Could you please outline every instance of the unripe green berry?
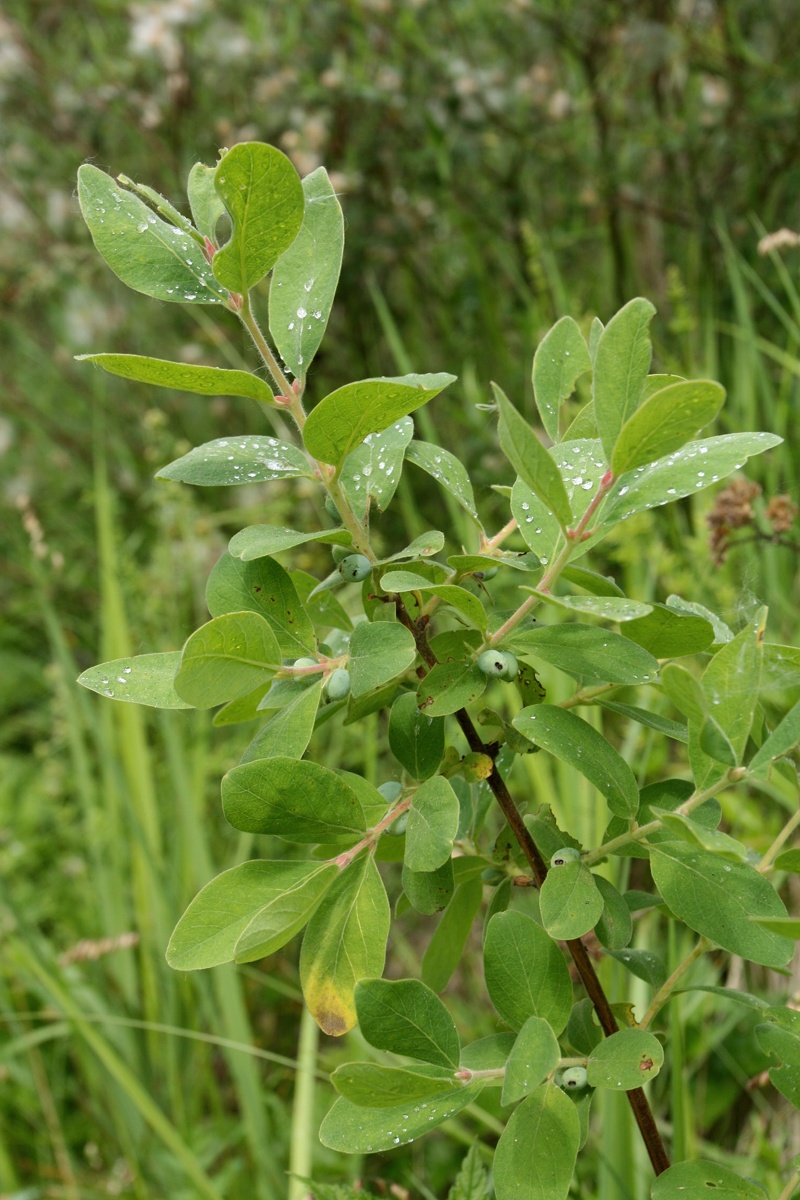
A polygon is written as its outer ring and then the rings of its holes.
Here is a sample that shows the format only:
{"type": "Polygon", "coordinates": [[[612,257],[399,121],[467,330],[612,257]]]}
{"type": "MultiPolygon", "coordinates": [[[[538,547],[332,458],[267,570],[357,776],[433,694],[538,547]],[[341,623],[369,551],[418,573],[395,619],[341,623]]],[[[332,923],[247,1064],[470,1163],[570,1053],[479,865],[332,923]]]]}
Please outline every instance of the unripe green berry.
{"type": "Polygon", "coordinates": [[[506,657],[504,653],[493,650],[486,650],[478,657],[477,664],[478,668],[485,674],[492,677],[503,678],[506,667],[506,657]]]}
{"type": "Polygon", "coordinates": [[[350,690],[350,672],[343,668],[338,668],[332,672],[327,681],[326,690],[329,699],[334,700],[342,699],[347,696],[350,690]]]}
{"type": "Polygon", "coordinates": [[[506,663],[506,668],[502,677],[507,680],[513,680],[517,677],[519,670],[518,662],[515,656],[511,653],[507,651],[502,653],[506,663]]]}
{"type": "Polygon", "coordinates": [[[498,567],[490,567],[475,572],[475,577],[483,582],[493,579],[497,574],[498,567]]]}
{"type": "Polygon", "coordinates": [[[339,563],[339,570],[344,579],[353,582],[359,582],[367,578],[371,571],[372,565],[368,559],[364,555],[358,554],[350,554],[339,563]]]}
{"type": "Polygon", "coordinates": [[[396,781],[387,781],[378,787],[378,791],[384,798],[387,802],[392,803],[398,798],[402,790],[401,784],[396,781]]]}
{"type": "Polygon", "coordinates": [[[566,865],[568,863],[577,862],[580,858],[580,853],[576,848],[567,846],[560,849],[552,855],[550,862],[550,866],[554,868],[566,865]]]}
{"type": "Polygon", "coordinates": [[[575,1066],[566,1069],[561,1076],[561,1085],[565,1090],[576,1091],[584,1089],[587,1085],[588,1079],[586,1068],[579,1066],[575,1066]]]}
{"type": "Polygon", "coordinates": [[[408,820],[408,812],[404,811],[386,830],[386,834],[391,836],[400,837],[406,833],[408,820]]]}
{"type": "Polygon", "coordinates": [[[303,657],[296,659],[292,665],[296,669],[317,667],[319,664],[317,659],[309,657],[303,657]]]}

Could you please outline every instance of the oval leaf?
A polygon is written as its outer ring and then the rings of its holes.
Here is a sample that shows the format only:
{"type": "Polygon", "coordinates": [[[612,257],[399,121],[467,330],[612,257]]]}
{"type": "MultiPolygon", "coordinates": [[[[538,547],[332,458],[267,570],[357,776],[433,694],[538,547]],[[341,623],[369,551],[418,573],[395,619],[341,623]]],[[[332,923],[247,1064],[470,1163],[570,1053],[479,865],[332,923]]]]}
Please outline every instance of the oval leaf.
{"type": "Polygon", "coordinates": [[[416,440],[412,440],[406,449],[405,458],[429,474],[477,521],[479,521],[472,486],[468,473],[461,461],[448,451],[434,444],[416,440]]]}
{"type": "Polygon", "coordinates": [[[560,1054],[559,1045],[549,1024],[538,1017],[531,1017],[524,1024],[518,1035],[506,1064],[501,1103],[507,1105],[517,1102],[534,1091],[557,1066],[560,1054]]]}
{"type": "Polygon", "coordinates": [[[540,908],[543,924],[551,937],[561,940],[578,938],[592,929],[602,915],[604,904],[602,896],[595,883],[592,873],[585,864],[577,861],[550,870],[540,890],[540,908]]]}
{"type": "Polygon", "coordinates": [[[375,1108],[386,1108],[415,1101],[437,1095],[441,1096],[449,1090],[459,1091],[464,1085],[454,1077],[452,1070],[448,1072],[440,1068],[423,1066],[399,1068],[371,1063],[349,1063],[339,1067],[331,1074],[331,1081],[338,1092],[352,1103],[360,1107],[375,1108]]]}
{"type": "Polygon", "coordinates": [[[356,626],[350,641],[348,669],[351,677],[351,692],[354,697],[361,696],[403,673],[415,661],[416,647],[412,633],[400,624],[382,621],[371,624],[365,622],[356,626]]]}
{"type": "Polygon", "coordinates": [[[598,731],[572,712],[549,704],[539,704],[523,709],[511,722],[527,738],[577,769],[605,796],[610,809],[617,816],[629,818],[634,817],[638,809],[639,797],[635,776],[626,762],[598,731]]]}
{"type": "Polygon", "coordinates": [[[159,470],[156,477],[202,486],[226,486],[258,483],[283,478],[312,477],[308,461],[301,451],[272,437],[255,435],[218,439],[195,448],[185,455],[159,470]]]}
{"type": "Polygon", "coordinates": [[[274,398],[270,389],[263,380],[250,372],[187,364],[129,354],[100,353],[75,356],[77,361],[92,362],[111,374],[160,387],[175,389],[205,395],[217,396],[226,395],[252,398],[264,404],[272,404],[274,398]]]}
{"type": "Polygon", "coordinates": [[[459,801],[448,780],[437,774],[419,786],[414,795],[408,817],[404,861],[410,870],[417,872],[433,872],[452,855],[454,839],[458,831],[459,821],[459,801]]]}
{"type": "Polygon", "coordinates": [[[651,1192],[651,1200],[689,1200],[696,1196],[710,1196],[713,1190],[714,1200],[766,1200],[767,1194],[761,1186],[752,1180],[742,1178],[726,1167],[706,1160],[678,1163],[669,1168],[654,1180],[651,1192]]]}
{"type": "Polygon", "coordinates": [[[431,717],[419,710],[416,693],[403,693],[395,701],[391,709],[388,732],[389,745],[393,755],[415,780],[423,781],[434,775],[443,757],[445,744],[444,721],[440,718],[431,717]]]}
{"type": "Polygon", "coordinates": [[[572,983],[562,951],[539,924],[521,913],[509,911],[494,915],[488,923],[484,948],[484,967],[487,990],[494,1006],[503,1019],[512,1029],[520,1030],[530,1016],[537,1016],[547,1021],[557,1035],[565,1028],[572,1004],[572,983]]]}
{"type": "Polygon", "coordinates": [[[260,615],[252,612],[237,612],[218,617],[202,626],[187,640],[182,653],[180,668],[175,678],[175,689],[182,698],[195,707],[206,708],[247,695],[279,668],[281,658],[279,646],[269,623],[260,615]]]}
{"type": "Polygon", "coordinates": [[[556,625],[538,625],[514,637],[511,643],[514,649],[542,659],[572,675],[594,680],[633,685],[651,682],[658,676],[658,662],[651,654],[624,636],[593,626],[575,623],[556,625]]]}
{"type": "Polygon", "coordinates": [[[559,410],[564,401],[572,395],[577,379],[592,368],[592,364],[587,345],[575,320],[567,316],[560,319],[550,330],[537,348],[533,361],[532,378],[535,400],[544,427],[553,443],[559,441],[559,410]]]}
{"type": "Polygon", "coordinates": [[[302,943],[300,959],[300,977],[306,1004],[323,1032],[331,1036],[341,1036],[356,1025],[355,986],[364,977],[379,974],[383,969],[391,918],[388,899],[380,875],[372,857],[365,855],[339,874],[327,894],[325,904],[318,908],[308,926],[302,943]]]}
{"type": "Polygon", "coordinates": [[[131,288],[157,299],[174,302],[215,304],[226,303],[230,298],[214,277],[209,263],[197,242],[185,232],[162,220],[138,197],[119,187],[108,174],[89,164],[85,164],[78,170],[78,194],[81,210],[98,251],[115,274],[131,288]]]}
{"type": "Polygon", "coordinates": [[[473,1102],[481,1092],[483,1085],[479,1083],[463,1085],[457,1090],[449,1089],[438,1095],[385,1108],[366,1108],[355,1105],[343,1097],[338,1098],[323,1121],[319,1133],[320,1140],[325,1146],[343,1153],[362,1154],[382,1152],[413,1142],[473,1102]]]}
{"type": "Polygon", "coordinates": [[[305,198],[299,177],[290,160],[275,147],[257,142],[241,142],[227,152],[215,168],[214,185],[234,223],[230,241],[216,252],[212,261],[214,277],[226,288],[235,293],[245,293],[263,278],[296,237],[303,219],[305,198]]]}
{"type": "Polygon", "coordinates": [[[440,373],[436,374],[373,378],[345,385],[324,398],[310,413],[303,430],[304,445],[315,459],[338,467],[352,450],[371,433],[376,433],[425,404],[455,380],[456,376],[440,373]]]}
{"type": "Polygon", "coordinates": [[[300,657],[315,653],[316,644],[313,627],[288,573],[276,560],[266,557],[247,562],[225,552],[215,565],[206,584],[206,603],[213,617],[234,611],[251,610],[258,613],[268,621],[276,636],[282,657],[300,657]]]}
{"type": "Polygon", "coordinates": [[[575,1105],[563,1091],[552,1083],[544,1083],[514,1111],[497,1145],[494,1161],[494,1179],[496,1200],[566,1200],[570,1187],[581,1136],[579,1119],[575,1105]]]}
{"type": "Polygon", "coordinates": [[[344,224],[342,210],[325,168],[321,166],[302,180],[305,208],[299,232],[289,247],[276,262],[270,287],[269,306],[269,328],[276,347],[289,370],[299,379],[303,379],[324,335],[338,283],[344,244],[344,224]]]}
{"type": "Polygon", "coordinates": [[[621,429],[640,403],[652,356],[649,326],[656,310],[648,300],[639,297],[630,301],[612,318],[600,336],[594,361],[593,386],[594,411],[598,429],[609,461],[621,429]]]}
{"type": "Polygon", "coordinates": [[[366,824],[363,808],[354,790],[336,773],[315,763],[283,757],[273,757],[240,765],[227,773],[222,782],[223,811],[231,825],[245,832],[273,834],[298,843],[354,842],[365,832],[366,824]]]}
{"type": "Polygon", "coordinates": [[[449,662],[434,666],[421,683],[418,690],[418,703],[421,710],[428,716],[443,716],[451,714],[466,706],[482,694],[487,686],[488,679],[473,662],[449,662]]]}
{"type": "Polygon", "coordinates": [[[613,451],[612,468],[617,476],[655,461],[680,448],[715,418],[725,400],[725,390],[717,383],[707,380],[677,382],[659,390],[646,399],[621,429],[613,451]]]}
{"type": "Polygon", "coordinates": [[[191,970],[207,968],[231,961],[250,961],[270,954],[284,945],[306,924],[339,872],[335,866],[312,863],[258,860],[241,864],[217,876],[200,891],[181,918],[172,935],[166,953],[168,963],[176,970],[191,970]]]}
{"type": "Polygon", "coordinates": [[[563,528],[572,523],[572,512],[564,483],[556,463],[532,429],[503,392],[496,384],[491,384],[499,411],[499,437],[501,448],[517,474],[546,507],[550,509],[563,528]]]}
{"type": "Polygon", "coordinates": [[[664,1060],[664,1051],[661,1042],[654,1035],[640,1029],[623,1029],[598,1043],[588,1058],[587,1069],[589,1086],[628,1091],[638,1088],[658,1074],[664,1060]]]}
{"type": "Polygon", "coordinates": [[[80,685],[105,697],[165,709],[185,709],[193,706],[175,692],[174,680],[180,664],[181,651],[148,654],[115,660],[90,668],[82,673],[77,681],[80,685]]]}
{"type": "Polygon", "coordinates": [[[730,862],[681,842],[662,842],[650,847],[651,867],[655,884],[664,900],[675,915],[692,929],[728,950],[750,961],[773,967],[783,967],[793,954],[793,942],[754,923],[750,917],[787,917],[786,909],[770,883],[752,867],[743,863],[730,862]]]}
{"type": "Polygon", "coordinates": [[[371,1046],[438,1066],[455,1069],[459,1064],[460,1040],[453,1020],[444,1004],[429,987],[417,980],[410,979],[393,981],[378,979],[364,979],[356,987],[355,998],[361,1032],[371,1046]]]}

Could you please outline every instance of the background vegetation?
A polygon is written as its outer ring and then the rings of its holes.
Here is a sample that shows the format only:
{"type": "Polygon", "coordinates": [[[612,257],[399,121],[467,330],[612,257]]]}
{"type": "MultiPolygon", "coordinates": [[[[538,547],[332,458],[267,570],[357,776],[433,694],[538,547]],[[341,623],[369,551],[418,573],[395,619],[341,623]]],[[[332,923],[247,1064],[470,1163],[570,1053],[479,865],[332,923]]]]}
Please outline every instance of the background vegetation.
{"type": "MultiPolygon", "coordinates": [[[[719,378],[729,390],[724,429],[772,429],[787,441],[747,469],[762,491],[734,505],[744,542],[721,562],[708,546],[710,493],[629,522],[601,565],[639,598],[679,592],[711,600],[735,626],[761,600],[771,605],[770,639],[797,638],[799,529],[791,511],[780,535],[766,508],[778,493],[798,502],[797,408],[800,332],[796,236],[758,246],[765,233],[799,226],[800,10],[792,0],[674,0],[670,3],[617,0],[157,0],[125,6],[114,0],[9,0],[0,19],[0,273],[3,299],[0,530],[0,1155],[0,1192],[15,1197],[278,1197],[285,1189],[300,1011],[292,947],[257,967],[183,979],[163,964],[167,935],[189,898],[216,871],[248,856],[248,840],[224,825],[217,780],[241,751],[241,732],[212,728],[205,714],[149,716],[78,693],[73,681],[83,666],[126,653],[178,647],[203,614],[202,585],[226,538],[264,509],[265,488],[209,492],[151,481],[154,470],[200,440],[258,429],[259,415],[239,401],[159,394],[74,364],[73,354],[111,349],[236,367],[246,351],[234,322],[213,327],[203,310],[156,304],[123,288],[96,256],[74,200],[75,171],[82,160],[148,182],[177,202],[194,161],[215,162],[218,146],[254,138],[282,146],[303,174],[324,161],[342,194],[348,237],[340,296],[310,384],[312,399],[350,379],[407,370],[458,372],[460,381],[419,425],[470,462],[485,512],[497,501],[490,484],[510,482],[494,446],[488,382],[494,378],[532,415],[530,360],[539,336],[564,312],[586,323],[640,292],[658,303],[656,369],[719,378]]],[[[683,1005],[686,1074],[673,1087],[685,1151],[727,1156],[769,1178],[800,1134],[758,1075],[765,1065],[741,1011],[711,1024],[700,992],[683,1005]]],[[[499,1113],[484,1111],[452,1121],[448,1136],[433,1137],[368,1167],[415,1196],[445,1195],[467,1141],[498,1128],[499,1113]]],[[[636,1195],[636,1183],[616,1174],[630,1134],[624,1111],[598,1151],[604,1167],[586,1186],[602,1200],[636,1195]]],[[[436,524],[439,501],[417,473],[401,488],[399,516],[385,520],[388,539],[436,524]]],[[[386,730],[373,722],[366,743],[336,739],[346,765],[381,783],[386,730]]],[[[473,1009],[483,983],[468,956],[448,991],[455,1010],[479,1037],[473,1009]]],[[[304,528],[317,499],[269,484],[270,518],[304,528]]],[[[390,975],[410,974],[431,930],[411,925],[391,948],[390,975]]],[[[772,812],[797,798],[753,796],[746,814],[754,840],[768,838],[772,812]]],[[[315,1179],[356,1179],[362,1164],[316,1148],[315,1179]]],[[[540,773],[536,798],[559,803],[558,780],[540,773]]],[[[292,564],[327,574],[328,561],[314,550],[292,564]]],[[[330,1039],[322,1048],[321,1072],[347,1055],[330,1039]]],[[[323,1085],[316,1096],[320,1116],[331,1096],[323,1085]]]]}

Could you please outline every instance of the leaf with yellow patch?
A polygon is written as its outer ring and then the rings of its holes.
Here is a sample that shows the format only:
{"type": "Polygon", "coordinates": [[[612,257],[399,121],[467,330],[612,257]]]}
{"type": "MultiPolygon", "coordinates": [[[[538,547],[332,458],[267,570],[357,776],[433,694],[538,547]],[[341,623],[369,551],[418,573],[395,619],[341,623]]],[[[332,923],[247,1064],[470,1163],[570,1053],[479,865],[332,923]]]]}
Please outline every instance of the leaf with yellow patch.
{"type": "Polygon", "coordinates": [[[303,993],[309,1009],[322,1030],[332,1036],[341,1036],[357,1024],[354,996],[355,985],[362,978],[380,976],[383,970],[386,944],[390,925],[390,908],[383,882],[371,856],[365,855],[341,873],[329,891],[324,904],[313,916],[306,930],[300,957],[300,970],[303,993]]]}

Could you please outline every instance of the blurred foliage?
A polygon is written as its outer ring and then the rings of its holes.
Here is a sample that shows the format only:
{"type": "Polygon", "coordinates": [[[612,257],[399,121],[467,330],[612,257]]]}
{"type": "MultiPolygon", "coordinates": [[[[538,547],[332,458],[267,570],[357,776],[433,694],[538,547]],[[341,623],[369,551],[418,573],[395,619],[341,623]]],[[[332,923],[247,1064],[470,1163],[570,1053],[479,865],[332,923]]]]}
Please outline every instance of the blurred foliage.
{"type": "MultiPolygon", "coordinates": [[[[281,145],[303,174],[325,162],[343,198],[348,236],[339,299],[309,387],[312,400],[350,379],[406,369],[458,371],[460,383],[432,413],[450,447],[473,465],[481,505],[505,520],[490,483],[506,482],[485,403],[491,378],[530,405],[530,358],[539,336],[564,312],[586,323],[640,292],[658,303],[658,366],[718,378],[729,388],[728,428],[774,429],[789,440],[754,469],[767,505],[778,493],[798,501],[798,459],[792,443],[798,397],[800,305],[789,271],[797,242],[758,256],[759,237],[782,226],[799,227],[800,8],[791,0],[646,0],[141,0],[7,0],[0,21],[0,286],[6,318],[0,328],[0,609],[0,928],[22,930],[41,971],[81,938],[120,934],[150,911],[129,883],[147,789],[159,797],[160,834],[168,847],[152,881],[167,916],[175,916],[202,874],[245,854],[221,821],[215,782],[236,753],[227,731],[147,721],[137,735],[151,752],[144,774],[122,759],[126,728],[73,693],[73,676],[121,638],[136,651],[177,647],[202,610],[204,578],[230,533],[257,517],[268,496],[271,519],[302,528],[319,503],[314,493],[277,485],[212,492],[150,482],[156,468],[202,440],[261,428],[247,402],[153,392],[73,363],[73,354],[112,350],[241,367],[246,350],[235,321],[213,327],[201,310],[158,305],[124,289],[95,254],[74,199],[75,172],[82,160],[151,184],[179,204],[190,165],[242,139],[281,145]],[[169,796],[206,814],[208,846],[181,849],[169,796]],[[130,844],[108,859],[120,836],[130,844]]],[[[72,1053],[63,1034],[1,1064],[1,1191],[56,1179],[63,1195],[195,1195],[170,1153],[145,1151],[147,1126],[119,1082],[109,1086],[89,1049],[72,1053]]],[[[637,517],[610,546],[606,567],[637,597],[709,589],[735,624],[761,598],[772,605],[775,641],[793,637],[799,596],[796,552],[767,541],[731,547],[726,563],[712,569],[704,516],[714,497],[637,517]]],[[[246,1035],[291,1057],[297,1010],[289,958],[270,969],[284,993],[266,991],[261,971],[243,972],[240,999],[171,977],[153,931],[139,960],[117,950],[67,977],[80,1011],[246,1035]]],[[[154,1034],[108,1029],[106,1034],[193,1145],[198,1161],[218,1169],[231,1197],[248,1195],[249,1158],[232,1113],[247,1107],[248,1081],[218,1049],[166,1053],[154,1034]]],[[[746,1112],[730,1110],[744,1078],[759,1069],[741,1013],[710,1035],[697,997],[683,1007],[699,1136],[769,1163],[776,1118],[756,1087],[746,1112]]],[[[387,1177],[414,1189],[421,1174],[443,1195],[459,1160],[457,1143],[441,1139],[387,1163],[387,1177]]],[[[275,1158],[257,1165],[266,1196],[284,1166],[292,1069],[270,1067],[268,1125],[275,1158]]],[[[4,1012],[55,1003],[30,962],[16,961],[1,980],[4,1012]]],[[[417,474],[399,498],[409,532],[417,534],[440,504],[417,474]]],[[[346,764],[374,771],[384,746],[377,730],[372,744],[345,743],[346,764]]],[[[419,933],[409,927],[409,945],[394,947],[398,974],[417,956],[419,933]]],[[[481,986],[466,960],[455,993],[481,986]]],[[[320,1171],[341,1179],[343,1167],[321,1150],[320,1171]]],[[[312,549],[292,565],[328,571],[312,549]]]]}

